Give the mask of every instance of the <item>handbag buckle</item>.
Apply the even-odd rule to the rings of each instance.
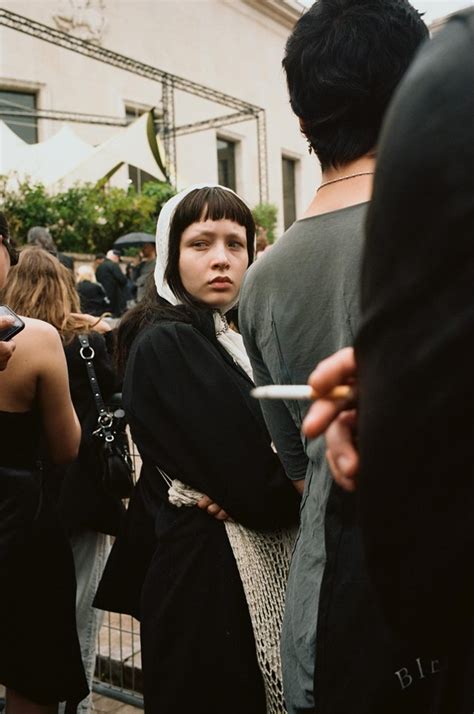
[[[95,357],[95,352],[92,346],[88,345],[86,346],[82,346],[79,351],[81,357],[86,361],[91,360]],[[85,351],[89,349],[89,354],[86,355]]]
[[[111,428],[113,424],[113,416],[107,413],[106,413],[99,415],[98,420],[99,426],[107,428]]]

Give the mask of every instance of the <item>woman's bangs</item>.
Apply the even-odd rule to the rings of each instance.
[[[215,221],[223,219],[230,220],[242,226],[247,227],[252,219],[251,213],[247,206],[235,195],[232,192],[217,188],[213,188],[208,191],[208,195],[201,215],[201,220],[211,220]]]

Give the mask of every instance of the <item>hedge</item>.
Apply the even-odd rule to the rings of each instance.
[[[9,222],[11,234],[20,244],[25,242],[28,230],[33,226],[47,226],[59,250],[69,252],[91,253],[98,252],[106,252],[117,238],[130,232],[141,231],[154,234],[158,215],[162,205],[175,193],[169,184],[158,182],[149,182],[144,185],[140,194],[132,186],[127,190],[114,187],[98,187],[94,185],[79,185],[55,195],[48,194],[44,186],[40,184],[21,183],[18,189],[13,191],[7,189],[5,179],[0,179],[0,204]]]

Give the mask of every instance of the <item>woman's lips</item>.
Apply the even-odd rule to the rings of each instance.
[[[219,289],[225,289],[229,288],[232,284],[232,281],[227,277],[217,277],[215,278],[209,282],[209,284],[212,288]]]

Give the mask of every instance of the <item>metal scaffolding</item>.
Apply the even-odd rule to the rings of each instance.
[[[145,78],[161,83],[162,118],[158,120],[157,125],[162,134],[166,155],[167,178],[174,186],[176,181],[176,164],[177,160],[176,137],[183,135],[251,120],[256,121],[258,158],[259,193],[261,202],[268,201],[267,158],[267,145],[265,112],[263,108],[227,94],[173,74],[84,40],[75,37],[67,33],[4,9],[0,7],[0,25],[31,36],[38,39]],[[180,126],[175,126],[175,95],[176,89],[234,110],[232,114]],[[125,118],[103,117],[95,115],[42,110],[34,112],[15,112],[15,116],[24,116],[116,126],[126,126]]]

